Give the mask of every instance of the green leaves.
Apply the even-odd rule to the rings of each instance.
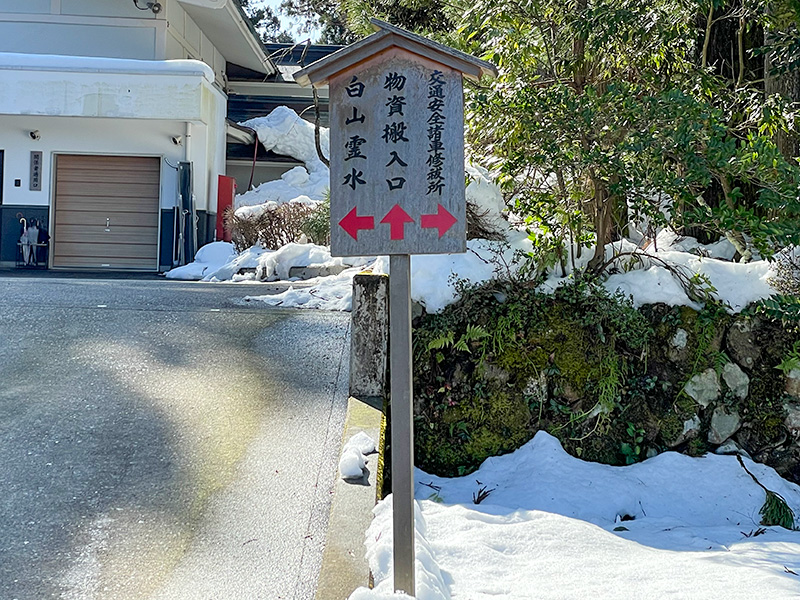
[[[796,126],[795,109],[779,96],[768,97],[758,85],[737,86],[701,67],[694,48],[706,30],[696,23],[698,4],[681,0],[591,0],[563,3],[552,0],[479,0],[465,15],[462,30],[471,51],[478,51],[501,66],[501,77],[490,86],[467,91],[469,136],[476,153],[498,157],[503,190],[516,213],[525,217],[541,264],[564,263],[572,248],[587,240],[592,230],[606,241],[624,229],[626,215],[663,225],[699,228],[718,235],[732,236],[767,256],[800,238],[800,168],[777,150],[774,135]],[[746,6],[748,18],[760,23],[765,19],[763,2],[751,2]],[[722,19],[730,4],[714,0],[714,14]]]
[[[641,444],[644,439],[644,429],[636,427],[633,423],[628,422],[626,432],[630,439],[630,441],[621,443],[620,450],[624,457],[627,465],[629,465],[639,461],[641,453]]]
[[[427,347],[428,350],[438,350],[451,347],[462,352],[471,353],[471,345],[475,342],[486,338],[491,335],[481,327],[474,325],[468,324],[464,333],[456,340],[454,331],[448,331],[439,335],[428,342]]]

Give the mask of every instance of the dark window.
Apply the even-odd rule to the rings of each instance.
[[[0,204],[2,204],[3,190],[3,182],[4,160],[4,151],[0,149]]]

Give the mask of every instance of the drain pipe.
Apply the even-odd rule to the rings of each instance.
[[[256,164],[259,141],[257,132],[253,128],[252,132],[254,136],[254,150],[250,178],[248,186],[247,191],[251,191],[253,182]]]

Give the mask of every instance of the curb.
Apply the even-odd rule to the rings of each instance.
[[[357,399],[350,396],[340,450],[356,434],[363,431],[375,441],[379,453],[368,456],[367,474],[361,481],[345,482],[338,474],[334,486],[326,540],[318,582],[315,600],[346,600],[357,587],[370,587],[370,570],[365,556],[364,535],[372,520],[372,510],[377,502],[379,474],[383,447],[381,441],[383,418],[381,399]]]

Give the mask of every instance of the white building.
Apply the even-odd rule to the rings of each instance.
[[[278,73],[236,0],[0,0],[0,263],[8,265],[17,260],[22,219],[39,221],[51,236],[47,264],[51,268],[131,269],[149,271],[169,269],[178,261],[180,246],[190,255],[196,241],[203,243],[213,239],[216,214],[218,176],[225,173],[227,73],[230,64],[267,78]],[[192,198],[196,217],[191,218]]]

